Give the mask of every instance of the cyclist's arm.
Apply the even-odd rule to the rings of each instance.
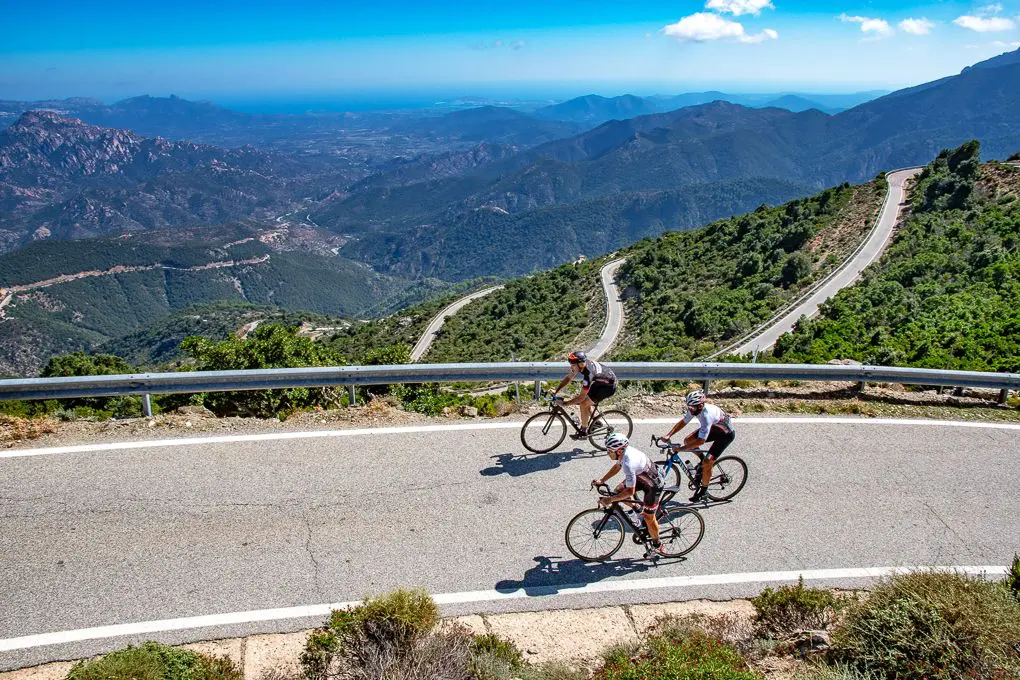
[[[622,467],[620,463],[615,463],[611,468],[609,472],[602,477],[596,480],[593,480],[593,483],[598,484],[603,484],[613,477],[618,474]]]
[[[685,414],[685,416],[679,420],[667,434],[664,439],[669,439],[677,432],[683,429],[683,428],[690,420],[690,414]]]
[[[587,398],[588,398],[589,387],[582,387],[581,391],[574,397],[568,400],[564,401],[564,405],[574,405],[579,404]]]
[[[566,377],[562,379],[558,386],[557,386],[553,392],[553,394],[556,394],[570,382],[574,379],[578,372],[573,367]]]

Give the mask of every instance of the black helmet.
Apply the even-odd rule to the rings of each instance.
[[[586,361],[586,356],[585,352],[581,350],[571,352],[568,356],[568,362],[572,364],[578,364]]]

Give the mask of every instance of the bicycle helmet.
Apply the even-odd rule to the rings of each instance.
[[[702,390],[696,390],[687,394],[685,398],[686,405],[690,408],[700,407],[704,405],[706,401],[706,396]]]
[[[586,361],[586,355],[584,351],[578,350],[571,352],[568,356],[568,362],[572,364],[576,364],[581,363]]]
[[[626,436],[619,433],[614,432],[609,434],[606,440],[606,446],[610,449],[618,449],[626,447],[629,442]]]

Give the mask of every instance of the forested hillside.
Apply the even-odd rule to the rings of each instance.
[[[911,197],[912,212],[879,263],[870,268],[860,283],[844,290],[823,306],[818,318],[801,321],[795,331],[780,338],[773,352],[777,360],[795,362],[822,362],[839,357],[873,364],[1020,372],[1020,167],[997,163],[980,165],[979,144],[972,142],[942,154],[924,170]]]
[[[619,272],[627,316],[624,341],[611,352],[614,359],[637,360],[689,361],[712,351],[765,321],[803,289],[841,263],[865,237],[873,225],[887,188],[884,177],[861,186],[845,184],[775,208],[764,207],[739,217],[718,221],[705,228],[644,241],[627,250],[628,261]]]
[[[179,233],[74,241],[42,241],[0,257],[0,374],[33,375],[51,355],[94,348],[102,343],[142,329],[192,305],[223,301],[246,302],[333,316],[353,317],[390,312],[394,304],[414,302],[436,287],[426,281],[410,286],[407,281],[378,274],[366,265],[339,257],[315,244],[308,247],[275,232],[261,241],[257,232],[230,229],[193,232],[190,239]],[[175,238],[185,242],[175,245]]]
[[[690,360],[715,348],[766,319],[802,289],[840,263],[869,232],[886,192],[885,178],[855,187],[845,184],[773,209],[765,206],[747,215],[715,222],[707,227],[646,239],[613,255],[628,258],[619,275],[627,311],[622,342],[609,355],[616,360]],[[508,361],[510,352],[527,361],[561,358],[570,347],[589,345],[602,331],[604,298],[597,272],[608,258],[565,266],[510,282],[504,289],[468,306],[447,322],[427,358],[436,361]]]

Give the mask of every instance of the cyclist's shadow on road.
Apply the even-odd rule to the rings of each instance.
[[[555,469],[563,463],[577,459],[593,458],[604,456],[604,452],[596,450],[588,451],[579,448],[575,448],[569,451],[564,451],[541,454],[525,454],[503,453],[490,457],[496,460],[495,465],[482,469],[479,473],[484,476],[494,476],[505,474],[515,477],[537,472]]]
[[[545,596],[557,594],[563,590],[575,588],[606,579],[653,570],[659,565],[670,565],[682,563],[687,558],[659,559],[654,562],[646,559],[627,558],[615,559],[604,562],[587,562],[577,559],[564,559],[557,557],[538,556],[533,559],[537,565],[526,571],[521,580],[504,579],[495,584],[495,590],[501,593],[511,593],[523,590],[529,596]]]

